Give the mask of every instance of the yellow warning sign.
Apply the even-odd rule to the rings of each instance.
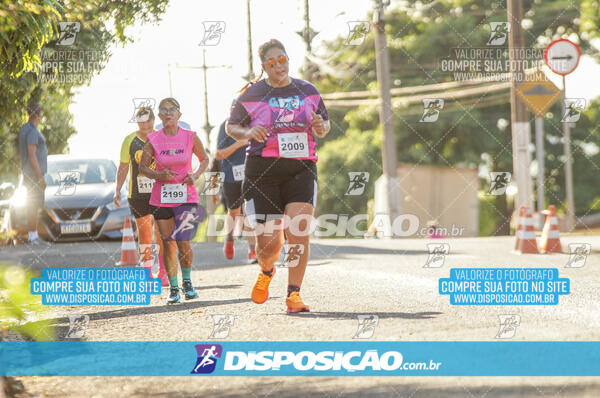
[[[561,98],[561,92],[552,82],[548,80],[542,72],[536,72],[532,81],[525,82],[518,86],[517,91],[518,96],[537,117],[541,117],[555,102]]]

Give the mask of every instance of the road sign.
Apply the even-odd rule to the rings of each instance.
[[[542,72],[537,72],[534,77],[534,80],[525,82],[519,85],[517,89],[517,95],[537,117],[542,117],[547,110],[557,101],[561,98],[561,92],[552,82],[548,80]]]
[[[544,59],[546,64],[553,72],[564,76],[574,71],[578,65],[581,54],[581,51],[578,45],[566,39],[558,39],[549,44],[544,51]]]

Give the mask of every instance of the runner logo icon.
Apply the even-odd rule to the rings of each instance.
[[[217,195],[222,184],[224,179],[224,172],[205,172],[205,179],[204,186],[201,192],[201,195]]]
[[[204,32],[204,36],[198,46],[215,46],[219,44],[221,39],[221,35],[225,32],[225,21],[203,21]]]
[[[569,243],[570,257],[565,267],[570,268],[580,268],[584,266],[586,262],[587,257],[591,252],[591,244],[587,243]]]
[[[80,171],[59,171],[60,184],[55,194],[57,196],[70,196],[75,194],[77,184],[79,184],[80,180]]]
[[[234,316],[227,314],[214,314],[216,315],[211,315],[213,320],[213,329],[209,337],[211,339],[223,339],[228,337],[234,322]]]
[[[508,37],[508,33],[510,32],[510,22],[490,22],[490,27],[491,31],[489,41],[485,44],[496,46],[504,45]]]
[[[349,185],[345,195],[350,196],[357,196],[363,194],[370,175],[368,172],[348,172],[349,178]]]
[[[379,321],[378,315],[357,315],[358,321],[358,327],[356,332],[353,338],[356,339],[368,339],[372,337],[376,328],[378,324],[378,319]]]
[[[77,34],[80,30],[81,26],[80,22],[59,22],[59,30],[60,34],[58,39],[55,45],[65,46],[69,46],[74,44]]]
[[[516,328],[520,325],[520,315],[514,314],[509,315],[499,315],[500,321],[500,326],[498,331],[495,337],[497,339],[509,339],[514,337],[516,332]]]
[[[191,374],[208,374],[214,372],[217,363],[217,359],[222,357],[223,350],[221,345],[217,344],[199,344],[195,346],[198,356],[196,364],[194,368],[191,372]]]
[[[84,337],[85,331],[89,323],[89,315],[69,315],[70,328],[64,338],[71,339],[79,339]]]
[[[581,114],[584,109],[586,105],[586,100],[583,98],[573,98],[569,99],[565,99],[565,105],[563,119],[562,117],[561,122],[566,123],[574,123],[579,121]]]
[[[349,21],[348,24],[349,32],[348,37],[345,43],[347,45],[355,46],[360,45],[363,43],[370,29],[370,23],[367,21]]]
[[[440,268],[444,265],[445,257],[449,252],[449,243],[428,243],[427,246],[429,255],[424,268]]]
[[[157,101],[153,98],[133,98],[132,101],[134,105],[133,113],[128,123],[134,123],[147,121],[149,118],[149,113],[146,115],[143,115],[147,117],[136,118],[136,114],[139,109],[148,107],[149,108],[154,109]]]
[[[444,99],[438,99],[432,98],[434,99],[423,99],[423,103],[424,109],[423,114],[419,122],[429,122],[429,123],[437,121],[440,113],[444,106]]]
[[[286,244],[284,247],[284,252],[283,259],[279,265],[279,267],[284,268],[294,268],[298,266],[300,261],[301,255],[304,254],[304,244]]]
[[[487,195],[495,195],[493,196],[502,195],[505,193],[509,183],[511,179],[511,172],[490,172],[490,189]]]

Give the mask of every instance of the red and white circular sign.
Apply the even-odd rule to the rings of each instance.
[[[566,75],[574,71],[578,65],[581,54],[581,51],[578,45],[566,39],[558,39],[549,44],[544,51],[544,59],[547,66],[555,73],[562,75]]]

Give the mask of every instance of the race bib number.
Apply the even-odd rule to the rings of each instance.
[[[154,181],[153,179],[148,178],[144,176],[138,176],[137,179],[137,183],[138,193],[151,193],[153,187]]]
[[[187,203],[187,185],[182,183],[183,184],[163,184],[161,187],[161,203]]]
[[[281,133],[276,136],[278,137],[279,151],[280,156],[286,158],[301,158],[309,156],[308,143],[308,134],[304,133]]]
[[[233,176],[234,180],[237,181],[243,181],[244,177],[244,164],[240,164],[242,165],[232,166]]]

